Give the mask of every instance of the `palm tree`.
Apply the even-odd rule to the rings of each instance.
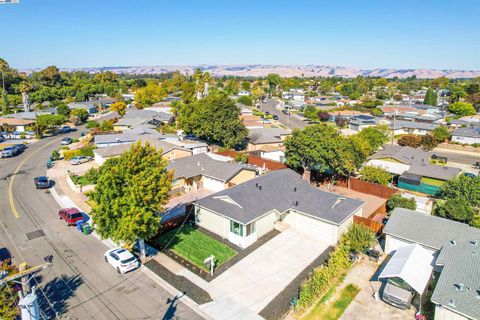
[[[198,68],[194,71],[193,77],[195,80],[196,85],[195,88],[196,96],[197,100],[200,100],[202,97],[203,84],[202,82],[203,76],[202,71]]]
[[[0,59],[0,70],[2,78],[2,95],[1,93],[2,99],[2,113],[5,114],[3,115],[8,114],[8,105],[6,92],[5,85],[5,78],[4,74],[5,72],[9,67],[7,61],[1,58]]]
[[[211,76],[208,72],[206,72],[203,74],[202,81],[203,79],[204,88],[203,93],[203,97],[209,96],[208,95],[209,85],[211,84],[213,80]]]
[[[32,89],[32,85],[31,83],[27,81],[24,81],[19,84],[19,90],[22,94],[22,100],[25,113],[26,112],[30,111],[29,104],[28,94]]]

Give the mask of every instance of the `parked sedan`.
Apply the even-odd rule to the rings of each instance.
[[[93,158],[89,156],[75,156],[70,160],[70,164],[75,165],[80,165],[80,164],[88,162],[92,160]]]
[[[12,157],[18,152],[16,148],[13,146],[7,146],[1,151],[0,156],[2,158]]]
[[[137,259],[132,253],[127,250],[123,248],[116,248],[107,251],[104,255],[105,261],[114,267],[119,274],[122,274],[140,267],[140,263]]]
[[[34,177],[34,184],[37,190],[38,189],[45,189],[49,188],[51,183],[50,182],[48,178],[49,177],[44,176]]]
[[[72,131],[72,128],[69,126],[62,126],[64,127],[60,128],[60,133],[68,133]]]
[[[72,143],[74,141],[70,138],[66,137],[67,138],[63,138],[61,142],[61,145],[68,145]]]

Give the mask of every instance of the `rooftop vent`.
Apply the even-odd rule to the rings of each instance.
[[[455,291],[465,291],[464,288],[464,284],[462,283],[456,283],[454,284],[455,288]]]
[[[295,186],[293,190],[295,193],[297,190],[297,188]]]
[[[476,246],[478,245],[478,241],[476,240],[472,240],[474,241],[470,241],[471,245]]]
[[[480,289],[478,290],[476,290],[476,296],[475,297],[480,300]]]
[[[299,201],[298,203],[298,201],[293,201],[293,205],[296,206],[298,206]]]
[[[341,197],[340,196],[332,206],[331,209],[332,209],[338,204],[345,200],[347,198]]]
[[[456,241],[457,240],[453,239],[450,241],[451,245],[455,246],[456,245]]]
[[[452,307],[456,307],[456,306],[453,299],[450,299],[448,303],[448,305]]]
[[[258,189],[261,190],[262,190],[262,186],[260,185],[258,185]]]

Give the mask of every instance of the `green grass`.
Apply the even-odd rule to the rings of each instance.
[[[359,292],[360,290],[358,287],[352,284],[349,284],[340,292],[337,299],[332,303],[326,306],[325,303],[328,299],[323,298],[318,302],[311,311],[302,318],[302,320],[313,320],[320,319],[331,320],[335,320],[339,319],[346,309],[351,302]]]
[[[71,177],[73,182],[77,185],[85,186],[90,184],[94,184],[94,182],[89,180],[88,178],[84,176],[80,176],[72,174],[69,176]]]
[[[421,179],[421,183],[426,184],[433,186],[441,187],[445,182],[446,181],[430,178],[424,177],[422,178]]]
[[[204,264],[204,260],[211,255],[214,254],[217,267],[235,256],[237,252],[226,245],[198,230],[188,226],[183,226],[181,230],[176,235],[177,229],[171,231],[155,239],[154,241],[163,247],[171,240],[170,244],[168,246],[172,251],[186,259],[198,267],[208,271]]]

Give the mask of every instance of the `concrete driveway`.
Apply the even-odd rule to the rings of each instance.
[[[257,314],[304,269],[328,247],[328,243],[323,243],[292,228],[288,228],[271,240],[256,250],[211,282],[210,292],[214,301],[202,306],[211,315],[218,315],[220,319],[234,319],[236,314],[227,314],[231,311],[241,310],[240,305],[245,309],[249,309],[253,314]]]

